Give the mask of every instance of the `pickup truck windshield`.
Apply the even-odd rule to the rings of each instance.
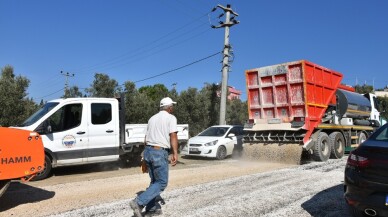
[[[45,105],[32,115],[26,120],[25,120],[21,126],[22,127],[29,126],[36,122],[37,121],[46,114],[52,109],[60,103],[54,102],[48,102],[50,103],[46,103]]]

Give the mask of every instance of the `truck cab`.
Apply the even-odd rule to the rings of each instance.
[[[379,104],[379,103],[376,95],[374,94],[368,93],[363,95],[370,101],[371,107],[370,120],[374,120],[378,122],[380,126],[384,124],[381,123],[380,114],[379,110],[378,112]]]
[[[85,164],[99,162],[116,161],[119,157],[120,136],[119,113],[119,103],[117,99],[103,98],[69,98],[50,101],[25,121],[22,125],[17,127],[18,128],[37,132],[41,135],[45,150],[46,159],[45,164],[46,169],[51,170],[51,167]],[[48,173],[46,174],[37,175],[37,179],[42,179],[47,177],[50,171],[43,171]]]

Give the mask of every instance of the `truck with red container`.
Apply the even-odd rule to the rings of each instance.
[[[380,124],[380,114],[377,109],[377,97],[373,94],[360,94],[355,92],[353,88],[341,83],[343,75],[338,72],[305,60],[285,63],[252,69],[245,71],[248,100],[248,106],[249,120],[244,128],[244,151],[247,156],[258,158],[265,157],[270,160],[295,160],[300,162],[302,153],[309,153],[315,161],[325,161],[331,158],[342,158],[346,149],[351,149],[365,140]]]

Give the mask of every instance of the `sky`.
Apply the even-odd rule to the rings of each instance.
[[[211,25],[218,26],[220,21],[225,21],[225,16],[218,18],[223,11],[219,8],[212,13],[214,6],[230,4],[233,11],[240,15],[235,18],[240,23],[231,27],[229,41],[233,50],[227,84],[242,91],[242,99],[246,101],[245,70],[299,60],[307,60],[330,69],[336,70],[344,75],[343,83],[350,85],[361,84],[373,85],[377,88],[382,88],[388,85],[388,0],[382,0],[291,0],[232,0],[228,1],[202,0],[144,0],[140,1],[120,0],[43,0],[39,1],[21,0],[0,0],[0,69],[10,64],[14,69],[15,75],[27,77],[31,81],[27,92],[36,102],[51,100],[63,96],[66,80],[69,86],[77,86],[82,90],[91,86],[96,73],[102,73],[117,81],[120,86],[127,81],[135,82],[137,88],[148,85],[163,84],[169,89],[175,88],[179,92],[192,88],[202,89],[206,83],[221,83],[222,54],[225,32],[224,28],[211,28]]]

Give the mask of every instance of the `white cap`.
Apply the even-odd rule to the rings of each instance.
[[[163,98],[160,102],[160,107],[167,106],[167,105],[176,104],[176,102],[174,102],[170,97],[167,97]]]

